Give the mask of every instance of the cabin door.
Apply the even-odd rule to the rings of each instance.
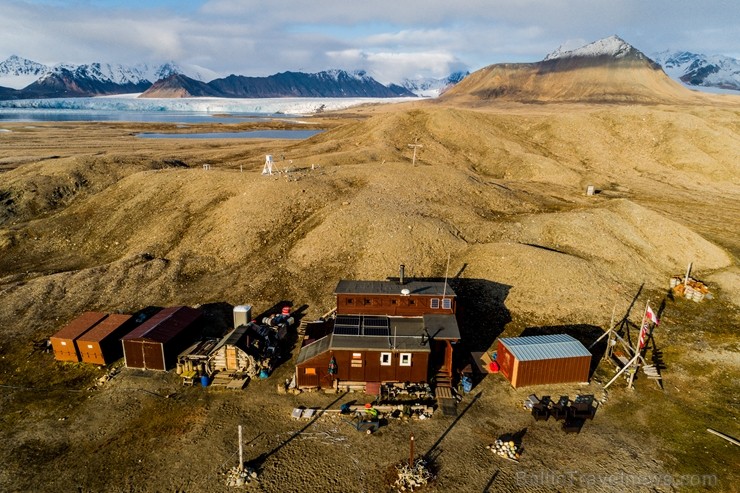
[[[234,370],[238,369],[237,356],[237,352],[236,347],[230,346],[226,346],[226,370]]]

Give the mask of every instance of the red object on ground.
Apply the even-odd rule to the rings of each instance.
[[[500,369],[500,368],[499,364],[495,361],[492,361],[489,365],[489,369],[491,373],[498,373]]]
[[[290,314],[290,307],[286,306],[282,308],[282,314],[286,315]]]

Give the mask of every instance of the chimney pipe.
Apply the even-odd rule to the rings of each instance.
[[[400,264],[399,280],[399,284],[402,285],[404,284],[404,271],[405,267],[404,264]]]

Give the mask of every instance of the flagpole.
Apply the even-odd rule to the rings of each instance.
[[[642,350],[641,341],[645,324],[647,317],[647,312],[649,305],[649,299],[646,303],[645,309],[640,327],[640,331],[638,335],[637,348],[636,352],[635,361],[639,358]],[[633,373],[631,373],[628,383],[628,388],[632,388],[635,375],[636,375],[639,365],[638,365]]]

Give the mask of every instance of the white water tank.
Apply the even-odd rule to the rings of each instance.
[[[243,325],[247,325],[251,321],[251,317],[252,305],[238,305],[233,308],[234,329]]]

